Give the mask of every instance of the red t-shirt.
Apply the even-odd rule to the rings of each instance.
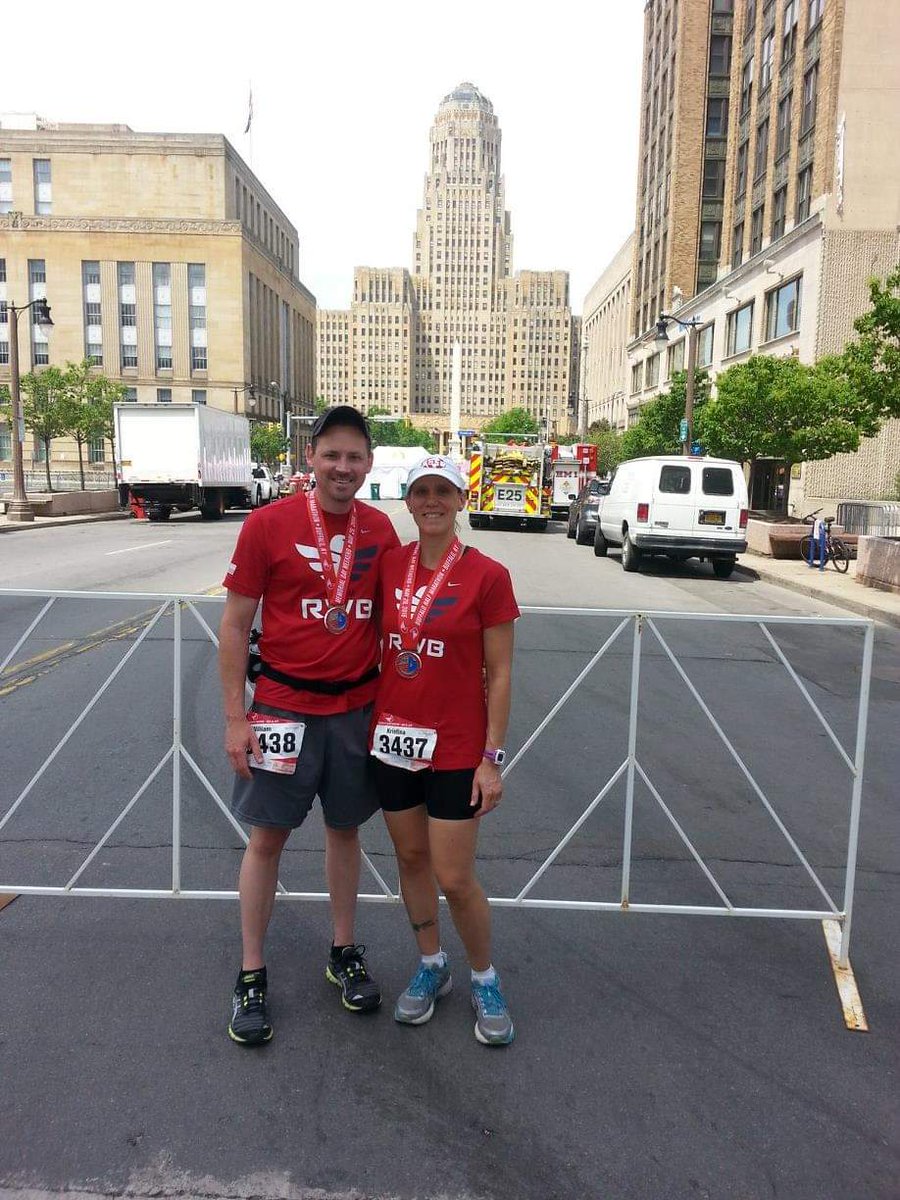
[[[384,552],[401,544],[388,517],[373,507],[357,502],[358,535],[347,605],[350,624],[342,634],[332,634],[325,628],[324,617],[328,602],[305,494],[298,494],[254,511],[243,524],[223,585],[244,596],[263,599],[263,633],[259,647],[263,659],[272,666],[296,677],[328,681],[356,679],[378,663],[378,628],[374,610],[379,561]],[[324,715],[349,711],[370,703],[375,695],[377,679],[337,695],[302,691],[260,676],[256,684],[255,701],[306,714]],[[336,574],[349,516],[322,512]]]
[[[483,668],[483,630],[513,620],[520,616],[507,568],[468,546],[436,595],[415,648],[422,658],[422,668],[412,680],[398,675],[394,663],[400,647],[398,611],[412,544],[386,552],[380,563],[380,598],[382,629],[382,665],[374,714],[386,713],[419,726],[436,729],[438,734],[432,766],[440,771],[474,768],[480,763],[485,743],[487,715]],[[420,564],[415,578],[415,597],[420,598],[434,573]]]

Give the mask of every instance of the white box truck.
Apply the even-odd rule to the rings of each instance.
[[[117,482],[128,487],[131,497],[145,510],[150,521],[167,521],[173,510],[184,512],[197,508],[205,519],[219,519],[228,507],[246,508],[265,501],[253,484],[249,423],[245,417],[202,405],[190,404],[126,404],[115,405],[115,425],[118,460]]]

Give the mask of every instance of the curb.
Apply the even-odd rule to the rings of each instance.
[[[833,594],[824,589],[793,579],[787,579],[777,573],[737,563],[734,569],[748,577],[776,585],[813,599],[817,599],[866,618],[900,628],[900,611],[894,612],[878,606],[870,604],[861,599],[847,598]]]
[[[96,522],[98,521],[132,519],[131,512],[112,511],[111,512],[44,518],[37,518],[32,522],[0,522],[0,534],[18,531],[27,531]]]

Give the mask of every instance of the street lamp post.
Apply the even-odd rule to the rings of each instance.
[[[586,381],[587,367],[587,353],[589,346],[588,340],[582,340],[580,350],[580,388],[578,432],[582,440],[586,437],[588,426],[588,414]]]
[[[239,387],[235,387],[233,390],[234,414],[238,414],[238,394],[247,393],[249,403],[252,408],[255,404],[255,388],[253,384],[245,384]]]
[[[27,498],[25,486],[23,454],[24,432],[24,422],[21,403],[18,334],[18,315],[34,307],[35,324],[47,328],[52,327],[51,310],[45,299],[35,299],[28,304],[18,307],[11,303],[7,305],[10,345],[10,381],[13,463],[13,496],[7,507],[7,518],[12,521],[29,522],[34,520],[34,512]]]
[[[702,322],[698,315],[685,322],[674,315],[661,313],[657,322],[655,344],[660,353],[668,344],[667,323],[673,321],[687,331],[688,350],[687,356],[684,427],[682,440],[684,457],[692,454],[695,377],[699,332]]]

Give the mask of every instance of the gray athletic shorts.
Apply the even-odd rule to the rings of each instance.
[[[306,727],[299,759],[294,775],[281,775],[251,767],[252,777],[249,781],[236,775],[231,804],[232,813],[240,821],[253,826],[296,829],[304,822],[318,794],[321,800],[326,825],[335,829],[354,829],[369,819],[380,807],[374,784],[373,760],[368,750],[372,705],[347,712],[325,716],[307,715],[256,705],[255,710],[305,722]]]

